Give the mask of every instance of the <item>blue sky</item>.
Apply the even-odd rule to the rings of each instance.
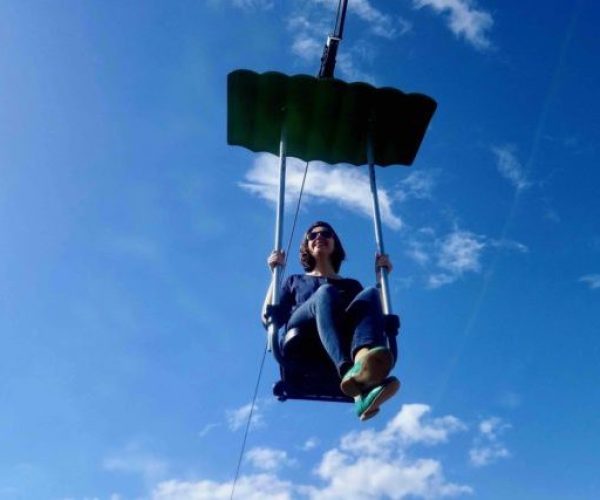
[[[0,499],[228,499],[265,340],[258,314],[270,276],[265,262],[273,242],[275,158],[226,145],[226,74],[237,68],[316,74],[322,45],[333,24],[336,2],[327,0],[89,1],[3,1],[0,5],[0,396]],[[278,367],[268,356],[235,497],[263,499],[406,498],[559,499],[594,498],[600,494],[600,453],[595,445],[600,429],[600,306],[600,175],[597,170],[600,124],[597,5],[590,1],[351,0],[336,76],[431,95],[440,103],[414,166],[378,169],[386,246],[396,266],[391,278],[393,309],[402,316],[401,357],[395,372],[404,385],[376,419],[360,424],[349,405],[278,402],[270,395]],[[374,245],[365,169],[313,163],[298,226],[323,218],[335,225],[350,255],[341,272],[372,285]],[[290,158],[286,243],[302,164]],[[292,258],[288,272],[300,272]]]

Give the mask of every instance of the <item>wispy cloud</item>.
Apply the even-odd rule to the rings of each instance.
[[[166,461],[152,454],[145,451],[137,444],[130,444],[124,449],[105,458],[102,464],[104,469],[108,471],[129,474],[141,475],[147,484],[155,483],[163,479],[168,471],[168,465]]]
[[[425,498],[437,498],[472,493],[470,486],[456,484],[446,480],[441,462],[432,458],[410,458],[409,451],[412,445],[424,444],[430,447],[446,443],[453,434],[466,430],[466,426],[456,417],[449,415],[437,418],[428,417],[432,409],[426,404],[406,404],[387,424],[381,431],[370,429],[350,433],[343,437],[337,447],[326,452],[317,468],[317,473],[321,479],[329,482],[324,488],[314,490],[313,498],[403,498],[413,496]]]
[[[293,14],[287,24],[288,30],[293,33],[292,52],[306,62],[317,62],[321,56],[325,41],[323,36],[323,32],[327,32],[327,24],[321,19],[312,19],[309,12]]]
[[[420,265],[424,266],[430,262],[431,258],[430,252],[428,250],[422,242],[413,240],[407,242],[407,248],[404,253]]]
[[[511,427],[511,426],[498,417],[493,417],[481,421],[478,427],[478,433],[469,452],[470,461],[474,466],[479,467],[489,465],[499,459],[509,457],[510,453],[500,438],[503,433]]]
[[[430,200],[433,196],[433,191],[436,183],[437,171],[415,170],[406,176],[400,183],[394,195],[399,201],[404,201],[412,198],[417,199]]]
[[[441,271],[430,276],[429,285],[433,288],[435,288],[454,282],[467,272],[473,272],[478,273],[481,269],[481,257],[486,244],[483,237],[471,232],[462,230],[457,230],[449,234],[438,243],[438,257],[437,264]]]
[[[317,19],[308,18],[315,14],[306,13],[296,15],[289,21],[288,26],[293,33],[291,52],[305,62],[314,65],[314,73],[316,73],[326,39],[326,35],[330,30],[329,23],[325,23],[322,17]],[[350,81],[365,81],[375,84],[375,77],[363,69],[364,63],[373,57],[372,51],[366,50],[364,44],[355,43],[344,47],[343,51],[338,52],[337,59],[336,73]]]
[[[361,498],[442,498],[473,493],[471,486],[454,483],[445,478],[443,465],[439,460],[428,457],[414,458],[410,456],[410,448],[417,444],[427,445],[430,449],[448,442],[454,434],[466,431],[467,427],[456,417],[448,415],[437,418],[430,417],[431,407],[420,404],[407,404],[385,426],[381,431],[370,429],[353,432],[343,436],[335,447],[323,454],[315,469],[316,481],[312,484],[299,484],[283,480],[272,472],[241,476],[236,486],[236,497],[252,499],[277,499],[305,498],[316,499]],[[231,482],[221,483],[209,480],[200,480],[195,482],[171,480],[159,483],[151,496],[155,500],[189,500],[202,498],[221,499],[229,498],[231,493]],[[264,456],[261,451],[257,456]]]
[[[451,434],[468,429],[459,419],[453,416],[446,416],[432,419],[428,417],[432,407],[424,404],[407,404],[390,420],[382,431],[378,432],[372,429],[349,433],[341,439],[341,450],[358,454],[368,454],[388,455],[398,446],[404,448],[417,444],[434,445],[447,442]]]
[[[144,236],[131,234],[129,235],[107,235],[106,240],[103,245],[105,250],[112,255],[119,258],[129,258],[142,261],[153,262],[160,260],[162,253],[161,249],[158,243],[154,240]]]
[[[483,266],[482,262],[485,252],[493,248],[522,253],[529,252],[528,247],[516,241],[504,239],[497,240],[463,229],[455,227],[452,231],[439,237],[432,228],[424,228],[411,234],[405,247],[405,255],[421,266],[427,274],[426,282],[429,288],[438,288],[455,282],[468,273],[481,273]]]
[[[531,186],[531,184],[526,177],[523,166],[515,154],[515,148],[510,145],[499,147],[493,147],[492,150],[496,157],[498,171],[505,178],[519,191]]]
[[[249,450],[246,454],[246,461],[252,464],[256,468],[268,472],[272,472],[283,467],[293,465],[296,461],[289,458],[287,451],[264,447],[256,447]]]
[[[582,276],[578,281],[584,283],[588,285],[590,289],[596,289],[600,288],[600,274],[590,274],[588,275]]]
[[[251,402],[239,408],[226,411],[226,418],[228,426],[231,431],[236,431],[246,425],[252,411],[252,416],[251,425],[255,428],[264,425],[264,419],[258,404],[255,404],[253,410]]]
[[[477,8],[474,0],[413,0],[413,8],[420,9],[424,7],[429,7],[437,13],[447,15],[448,28],[459,38],[461,37],[478,50],[486,50],[491,48],[492,46],[488,33],[494,22],[490,13]]]
[[[191,481],[170,480],[158,484],[151,496],[152,500],[227,500],[231,498],[232,482],[221,483],[209,480]],[[291,500],[294,489],[293,483],[280,479],[273,474],[242,475],[237,482],[235,492],[237,498],[242,498],[246,500]]]
[[[519,394],[512,391],[506,391],[500,395],[499,400],[498,399],[499,404],[507,408],[511,409],[515,409],[521,405],[521,397]]]
[[[376,77],[371,73],[362,69],[361,60],[365,58],[364,53],[351,49],[349,51],[338,53],[337,62],[337,67],[346,80],[353,81],[360,81],[367,82],[373,85],[377,84]]]
[[[319,445],[319,441],[317,437],[312,437],[305,441],[301,448],[303,451],[307,451],[311,450],[315,448]]]
[[[267,10],[271,9],[274,5],[274,0],[230,0],[233,6],[247,10]]]
[[[313,203],[333,202],[353,211],[370,217],[372,213],[372,205],[369,180],[367,175],[356,167],[342,167],[326,165],[320,162],[311,162],[304,190],[303,206],[307,206]],[[278,170],[278,158],[267,154],[260,154],[255,160],[253,166],[245,177],[245,181],[239,185],[252,193],[272,202],[277,201],[277,195],[279,175]],[[290,203],[297,198],[301,186],[305,163],[293,158],[289,158],[287,164],[286,197]],[[378,190],[382,221],[392,229],[398,229],[402,227],[402,221],[392,208],[392,197],[383,188]]]
[[[376,80],[373,74],[366,69],[372,61],[377,51],[374,47],[367,42],[368,36],[391,40],[412,30],[412,25],[409,20],[398,16],[392,16],[377,8],[368,0],[353,0],[348,11],[348,16],[354,16],[364,24],[364,28],[359,33],[364,34],[344,41],[343,50],[338,51],[336,73],[347,80],[356,81],[366,81],[376,85]],[[287,26],[292,35],[292,52],[304,61],[313,64],[316,73],[327,35],[332,34],[334,17],[338,4],[337,0],[314,0],[304,3],[292,16]]]
[[[350,15],[355,15],[367,24],[369,31],[380,37],[391,39],[405,32],[410,28],[406,26],[405,20],[401,18],[396,19],[373,6],[369,0],[352,0],[351,5],[348,10]],[[314,3],[326,6],[334,13],[338,5],[338,0],[313,0]]]
[[[491,239],[488,241],[489,245],[498,248],[512,250],[522,253],[529,253],[529,248],[525,245],[519,242],[513,240],[505,239],[497,240]]]
[[[198,434],[199,437],[202,438],[209,434],[211,431],[219,427],[220,425],[221,424],[213,423],[209,423],[204,426]]]

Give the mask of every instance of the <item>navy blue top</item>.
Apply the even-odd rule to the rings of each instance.
[[[349,278],[330,278],[315,276],[304,274],[295,274],[287,277],[282,287],[279,304],[282,324],[287,322],[295,309],[305,302],[321,285],[327,283],[335,286],[340,294],[345,307],[349,305],[359,292],[363,291],[363,287],[359,281]]]

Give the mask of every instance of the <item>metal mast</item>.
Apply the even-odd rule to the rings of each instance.
[[[321,67],[319,73],[319,78],[333,78],[337,52],[339,44],[342,38],[345,21],[348,0],[339,0],[335,29],[333,35],[329,35],[321,58]]]

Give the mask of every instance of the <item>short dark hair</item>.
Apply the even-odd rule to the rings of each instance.
[[[329,223],[322,221],[317,221],[310,225],[304,235],[300,248],[300,262],[305,271],[309,272],[314,269],[316,262],[314,258],[310,253],[308,246],[308,234],[316,227],[324,227],[328,229],[332,232],[334,240],[334,250],[330,258],[331,263],[336,273],[338,273],[340,269],[342,261],[346,259],[346,254],[340,240],[335,231]]]

